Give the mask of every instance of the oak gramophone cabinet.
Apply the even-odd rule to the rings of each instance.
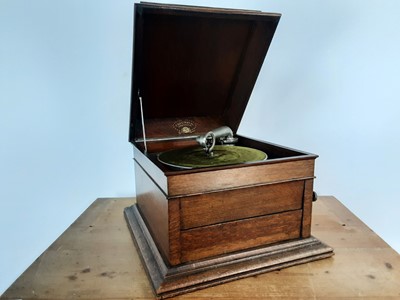
[[[280,18],[279,14],[247,10],[238,10],[144,3],[135,4],[131,112],[129,140],[133,144],[137,198],[136,204],[125,209],[125,216],[133,238],[157,297],[165,298],[252,275],[332,256],[334,252],[331,248],[312,236],[310,231],[312,210],[315,155],[236,134],[239,125]],[[196,138],[222,126],[230,127],[237,141],[236,146],[256,149],[266,153],[268,159],[249,163],[225,164],[210,167],[182,169],[169,166],[159,161],[159,154],[171,150],[197,146]]]

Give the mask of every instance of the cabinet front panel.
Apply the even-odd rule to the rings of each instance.
[[[168,177],[168,194],[170,197],[190,195],[214,192],[230,189],[243,188],[258,185],[271,184],[296,180],[314,179],[314,159],[299,160],[271,163],[256,165],[247,165],[236,168],[230,167],[225,169],[183,174],[177,173]]]
[[[238,221],[229,222],[181,231],[181,238],[182,244],[181,253],[181,261],[186,262],[250,248],[292,239],[300,237],[301,228],[302,210],[296,210],[287,212],[252,218]]]
[[[187,229],[230,221],[242,219],[298,209],[302,209],[302,204],[304,185],[304,181],[295,181],[292,182],[268,185],[223,191],[187,197],[181,199],[181,225],[183,229]]]

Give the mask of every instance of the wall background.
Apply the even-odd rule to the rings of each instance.
[[[134,196],[134,179],[131,148],[128,142],[132,36],[132,1],[81,0],[0,0],[0,291],[0,295],[82,212],[98,197]],[[393,0],[346,0],[259,1],[194,0],[190,1],[164,1],[176,3],[252,9],[283,13],[282,18],[239,130],[241,134],[319,154],[316,167],[317,177],[315,189],[319,194],[336,196],[399,252],[400,204],[398,190],[400,115],[399,95],[400,91],[400,37],[398,33],[400,2]]]

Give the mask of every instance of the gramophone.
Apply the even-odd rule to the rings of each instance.
[[[315,160],[317,155],[236,134],[238,127],[280,18],[279,14],[248,10],[237,10],[145,3],[135,4],[134,43],[130,129],[129,140],[133,144],[136,187],[136,204],[124,210],[127,223],[157,297],[165,298],[241,278],[332,256],[334,250],[311,235],[312,202],[317,197],[313,190]]]

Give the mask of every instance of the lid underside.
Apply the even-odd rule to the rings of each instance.
[[[135,4],[135,26],[132,91],[130,141],[134,142],[136,138],[142,138],[142,123],[139,101],[139,95],[142,99],[143,113],[147,137],[156,138],[159,131],[148,128],[147,124],[158,124],[157,120],[174,120],[182,118],[211,119],[218,123],[231,127],[236,132],[279,20],[280,15],[250,11],[209,9],[194,7],[144,4]],[[175,136],[177,132],[173,129],[164,128],[165,135]]]

